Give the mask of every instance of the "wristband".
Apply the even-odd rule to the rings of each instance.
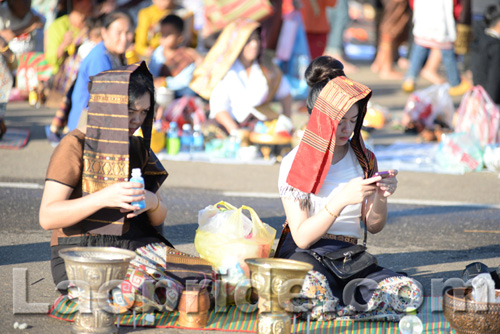
[[[9,49],[9,45],[7,43],[4,48],[0,49],[0,53],[4,53],[5,52]]]

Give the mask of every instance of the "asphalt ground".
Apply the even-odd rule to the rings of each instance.
[[[386,227],[381,233],[369,237],[369,251],[378,255],[379,263],[398,271],[404,271],[421,281],[428,295],[432,287],[432,280],[459,277],[461,271],[469,262],[480,261],[491,267],[500,266],[500,221],[498,217],[500,205],[500,180],[496,173],[482,172],[454,175],[401,171],[398,176],[399,184],[397,192],[389,199],[389,219]],[[7,126],[29,127],[31,131],[30,141],[26,147],[18,151],[0,150],[0,161],[0,269],[1,298],[5,311],[0,313],[0,333],[20,333],[11,326],[15,321],[29,323],[29,333],[69,333],[71,325],[39,314],[13,314],[14,307],[21,301],[38,304],[52,303],[56,296],[50,274],[48,244],[51,235],[38,226],[38,211],[46,169],[53,149],[45,138],[44,126],[50,123],[54,111],[46,108],[36,109],[23,102],[8,104],[6,119]],[[277,192],[278,164],[267,166],[218,164],[163,161],[170,174],[160,193],[170,209],[164,234],[181,250],[196,253],[193,243],[197,222],[198,210],[224,199],[237,206],[244,204],[252,206],[264,221],[278,229],[284,219],[284,213]],[[408,96],[400,91],[398,81],[382,81],[371,73],[368,66],[362,66],[351,77],[373,88],[373,102],[388,108],[394,121],[399,119]],[[388,125],[383,129],[372,133],[373,144],[390,144],[398,140],[414,142],[418,139]],[[189,333],[185,330],[143,328],[139,329],[121,328],[119,333]],[[27,277],[25,286],[23,275],[25,268]],[[454,98],[455,106],[459,104],[460,98]],[[428,83],[420,81],[418,86],[423,87]],[[34,309],[46,307],[35,304]]]

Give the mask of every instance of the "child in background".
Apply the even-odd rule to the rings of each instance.
[[[410,0],[410,4],[413,8],[413,19],[414,25],[413,30],[414,40],[411,51],[410,58],[410,65],[408,71],[405,76],[405,80],[402,86],[403,91],[408,92],[414,91],[415,87],[415,81],[419,74],[425,61],[429,54],[431,48],[440,48],[442,55],[442,59],[446,72],[448,81],[450,85],[449,94],[453,96],[463,95],[471,86],[467,81],[461,80],[454,51],[454,43],[456,39],[456,35],[455,18],[460,14],[460,7],[457,0],[435,0],[431,2],[426,0]]]
[[[193,33],[193,14],[189,11],[180,6],[177,6],[174,0],[152,0],[153,4],[150,6],[139,11],[137,25],[135,32],[135,50],[138,55],[143,58],[146,59],[150,57],[155,49],[159,46],[160,34],[158,22],[167,15],[172,14],[176,14],[189,23],[185,25],[184,35],[186,44],[189,45],[191,41]]]
[[[102,25],[102,17],[90,17],[86,19],[86,26],[88,30],[88,38],[82,43],[78,49],[78,55],[81,61],[85,58],[94,47],[102,41],[101,31]]]
[[[195,67],[201,62],[202,58],[195,49],[181,46],[184,41],[183,31],[184,23],[180,17],[174,14],[170,14],[163,19],[160,23],[160,29],[161,33],[160,44],[153,52],[149,66],[151,72],[155,78],[155,86],[167,86],[168,89],[173,90],[175,94],[175,99],[187,95],[194,96],[196,95],[188,86],[192,78]]]

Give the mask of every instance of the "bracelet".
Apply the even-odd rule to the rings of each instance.
[[[7,43],[4,48],[0,49],[0,53],[4,53],[5,52],[9,49],[9,45]]]
[[[158,200],[157,205],[153,210],[149,210],[149,213],[153,213],[153,212],[157,211],[160,206],[161,200],[160,202],[160,197],[156,194],[155,194]]]
[[[338,218],[338,215],[333,214],[332,212],[328,210],[327,205],[324,206],[325,211],[335,219],[336,218]]]

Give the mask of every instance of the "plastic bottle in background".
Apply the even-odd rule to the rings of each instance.
[[[190,124],[186,123],[187,124],[184,124],[182,128],[182,132],[180,140],[180,151],[189,153],[190,151],[193,139],[193,135]]]
[[[231,130],[230,135],[227,139],[228,141],[226,153],[226,157],[231,158],[236,158],[239,150],[241,141],[238,130]]]
[[[178,134],[178,130],[177,123],[175,122],[170,122],[170,127],[167,133],[167,142],[166,146],[167,154],[171,155],[175,155],[179,153],[180,147],[180,139]]]
[[[310,62],[309,59],[309,57],[304,55],[300,55],[299,57],[298,55],[298,76],[301,81],[305,80],[305,72]]]
[[[407,312],[407,316],[406,314],[403,318],[402,317],[399,323],[399,330],[401,334],[421,334],[423,331],[423,325],[421,319],[417,316],[417,312],[415,308],[408,308],[406,312]]]
[[[136,168],[132,169],[132,178],[128,181],[130,182],[137,183],[141,183],[142,185],[141,189],[144,189],[144,180],[141,173],[141,169],[139,168]],[[135,201],[131,203],[131,205],[136,206],[137,206],[141,209],[143,209],[146,207],[145,200],[140,200],[142,201]]]
[[[203,134],[201,130],[201,125],[199,124],[195,124],[194,126],[193,124],[192,144],[192,152],[203,152],[204,148],[204,138]]]

